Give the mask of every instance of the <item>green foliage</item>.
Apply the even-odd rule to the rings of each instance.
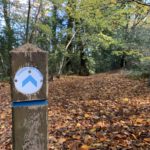
[[[144,77],[143,74],[143,72],[136,70],[129,70],[125,72],[125,75],[130,78],[133,79],[138,80]]]
[[[148,77],[150,76],[150,57],[145,57],[141,58],[141,61],[139,67],[138,65],[138,70],[140,70],[143,74],[143,76]]]
[[[44,0],[40,9],[41,1],[32,1],[29,26],[29,37],[32,37],[32,42],[45,50],[49,51],[49,74],[57,74],[60,72],[67,74],[78,74],[82,72],[84,74],[90,74],[107,71],[113,69],[119,69],[121,66],[121,61],[124,61],[125,67],[130,69],[134,69],[138,72],[148,72],[149,63],[148,59],[150,46],[149,45],[149,39],[150,30],[149,26],[150,20],[148,13],[150,9],[146,6],[143,6],[134,2],[129,2],[113,0],[83,0],[79,1],[73,0]],[[17,3],[14,0],[11,4],[7,4],[7,10],[10,14],[7,19],[11,22],[6,22],[0,29],[0,51],[1,55],[0,62],[0,70],[3,74],[7,74],[9,66],[9,53],[10,47],[16,47],[24,43],[25,39],[26,19],[27,21],[28,6],[26,3],[22,6],[21,1]],[[4,17],[0,11],[1,16],[0,19],[6,20],[6,15]],[[0,1],[0,6],[3,7],[4,3]],[[13,28],[9,31],[9,26]],[[6,69],[6,73],[4,73]]]
[[[143,54],[138,51],[140,50],[116,50],[118,51],[113,51],[112,54],[118,56],[120,56],[124,54],[127,56],[138,57],[144,56],[142,55]]]
[[[150,57],[142,57],[140,60],[140,62],[134,66],[135,67],[131,69],[133,70],[128,71],[127,75],[130,77],[135,78],[133,79],[146,78],[150,77]]]
[[[38,23],[36,26],[39,31],[41,31],[41,32],[46,34],[50,36],[52,34],[50,28],[47,24]]]
[[[0,75],[0,82],[6,82],[10,81],[10,77],[9,76],[5,76],[1,75],[3,76]]]
[[[89,71],[89,74],[95,74],[96,69],[95,65],[96,65],[95,59],[92,57],[88,57],[87,60],[87,67]]]

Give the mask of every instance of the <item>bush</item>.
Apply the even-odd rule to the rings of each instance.
[[[150,57],[144,57],[140,59],[140,63],[136,65],[136,66],[126,73],[127,75],[128,76],[136,79],[143,78],[149,78],[150,76]]]

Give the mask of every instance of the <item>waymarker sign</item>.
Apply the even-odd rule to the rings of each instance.
[[[31,44],[28,43],[20,47],[11,51],[11,87],[12,109],[12,128],[13,150],[48,150],[48,129],[47,131],[48,123],[48,67],[48,53],[42,50]]]
[[[16,89],[23,94],[33,94],[39,91],[41,88],[43,84],[43,76],[42,74],[37,68],[33,67],[22,67],[24,68],[20,68],[16,73],[14,79],[14,84]]]

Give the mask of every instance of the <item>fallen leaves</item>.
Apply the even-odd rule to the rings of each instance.
[[[90,150],[90,147],[86,145],[82,145],[80,148],[80,150]]]
[[[125,98],[121,100],[124,102],[127,103],[129,102],[129,99],[127,98]]]
[[[49,121],[48,130],[49,150],[106,150],[110,149],[114,150],[123,149],[140,149],[146,150],[150,149],[150,129],[149,131],[150,123],[150,89],[146,85],[146,81],[133,80],[126,78],[119,74],[108,73],[86,77],[79,77],[75,76],[69,77],[63,77],[50,83],[49,88],[49,98],[48,121]],[[0,149],[5,150],[12,150],[11,131],[11,105],[10,94],[0,95],[0,103],[1,101],[0,110]],[[3,93],[8,90],[8,84],[0,88],[0,92]]]
[[[91,116],[88,114],[84,114],[85,119],[86,118],[90,118]]]
[[[6,118],[6,113],[4,112],[3,111],[1,115],[0,113],[0,119],[2,119],[2,120]]]
[[[109,141],[108,137],[104,136],[101,136],[99,139],[100,142],[105,142]]]
[[[142,118],[136,118],[135,120],[135,124],[143,124],[144,123],[144,119]]]
[[[68,140],[65,138],[61,137],[60,139],[59,137],[58,143],[61,144],[62,144],[66,141]]]
[[[98,122],[92,127],[97,128],[105,129],[109,127],[109,124],[107,122],[103,121],[100,121]]]
[[[150,143],[150,138],[144,138],[144,142],[146,142]]]

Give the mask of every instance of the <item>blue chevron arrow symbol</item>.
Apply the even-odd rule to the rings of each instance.
[[[22,87],[23,87],[30,82],[36,87],[37,87],[37,82],[30,74],[22,83]]]

